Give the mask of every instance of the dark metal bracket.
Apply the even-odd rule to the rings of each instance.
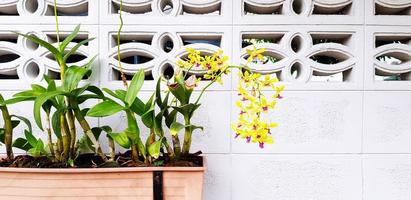
[[[153,171],[153,199],[156,200],[164,200],[163,197],[163,172],[161,171]]]

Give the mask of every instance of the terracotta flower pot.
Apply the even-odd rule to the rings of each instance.
[[[22,168],[0,168],[0,199],[4,200],[35,199],[73,199],[80,200],[89,199],[108,200],[125,199],[152,200],[159,197],[158,191],[163,191],[163,200],[202,200],[203,176],[206,169],[205,159],[203,159],[203,167],[147,167],[113,168],[81,169],[44,169]],[[162,184],[158,184],[159,178],[157,175],[163,175]],[[156,190],[156,195],[153,194]],[[155,177],[157,180],[153,181]]]

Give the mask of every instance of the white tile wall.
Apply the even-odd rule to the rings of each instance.
[[[194,118],[194,123],[205,125],[205,132],[195,132],[192,151],[202,150],[208,158],[208,171],[206,175],[204,199],[211,200],[361,200],[409,200],[411,195],[411,135],[411,102],[410,84],[411,64],[411,0],[194,0],[124,0],[124,35],[131,43],[121,45],[122,53],[152,57],[153,61],[142,65],[129,64],[127,71],[131,75],[139,69],[145,68],[147,73],[152,72],[154,77],[158,77],[166,63],[174,65],[173,60],[181,55],[181,49],[188,45],[184,40],[218,40],[220,44],[196,44],[192,46],[203,51],[223,48],[234,64],[240,64],[246,47],[242,43],[243,38],[274,39],[268,44],[259,44],[267,49],[269,55],[281,60],[274,65],[253,66],[254,70],[266,73],[277,73],[286,87],[283,100],[279,101],[276,112],[269,117],[281,125],[273,131],[276,143],[263,149],[233,137],[229,124],[236,120],[238,111],[235,106],[237,77],[226,77],[224,86],[215,86],[204,95],[203,106]],[[29,87],[32,82],[40,82],[44,73],[55,67],[54,61],[47,58],[42,48],[31,50],[22,39],[15,36],[9,31],[33,32],[44,38],[51,39],[54,33],[54,19],[50,10],[53,0],[7,0],[0,2],[0,55],[16,54],[20,57],[13,61],[0,59],[0,92],[6,96]],[[118,63],[110,57],[116,47],[113,37],[118,27],[118,0],[57,0],[60,15],[60,28],[63,34],[73,29],[75,24],[82,24],[82,37],[97,37],[82,53],[86,56],[98,54],[94,75],[90,81],[103,87],[122,88],[121,82],[113,78],[112,71]],[[112,125],[115,130],[121,130],[125,123],[123,115],[118,115],[98,120],[94,119],[93,124]],[[311,59],[313,55],[337,58],[338,64],[320,64]],[[16,113],[31,116],[31,108],[28,103],[10,108]],[[398,65],[386,64],[375,59],[381,55],[387,55],[400,59]],[[148,99],[154,87],[155,80],[146,82],[140,97]],[[162,43],[168,36],[175,47],[169,54],[162,50]],[[299,78],[293,78],[291,70],[296,62],[301,64]],[[400,81],[379,81],[377,76],[400,76]],[[39,65],[38,73],[28,70],[30,61]],[[172,4],[171,12],[166,11],[167,4]],[[143,45],[140,38],[151,41]],[[37,137],[44,137],[44,133],[38,132]],[[210,15],[198,15],[198,13],[210,13]]]

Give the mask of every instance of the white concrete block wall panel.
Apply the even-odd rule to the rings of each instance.
[[[410,130],[411,126],[409,122],[409,114],[411,111],[411,91],[367,91],[364,96],[364,102],[367,102],[364,106],[364,136],[363,147],[364,153],[411,153],[411,144],[407,141],[411,140]]]
[[[409,154],[399,154],[395,155],[391,154],[384,155],[366,155],[363,157],[364,179],[364,200],[384,200],[388,199],[399,200],[406,200],[410,199],[411,193],[411,158]]]
[[[403,25],[407,26],[410,25],[411,7],[411,0],[365,0],[366,23],[370,25]]]
[[[124,20],[125,24],[145,24],[149,25],[156,24],[168,25],[183,24],[189,24],[193,25],[204,24],[208,24],[212,25],[219,24],[232,25],[232,2],[235,2],[239,0],[136,0],[123,0]],[[118,15],[120,0],[105,0],[100,2],[100,24],[118,24]]]
[[[120,47],[123,63],[122,64],[125,74],[131,76],[143,68],[148,78],[141,90],[154,90],[157,78],[161,76],[165,77],[174,71],[177,59],[186,57],[185,48],[190,47],[205,53],[216,51],[219,49],[224,49],[227,55],[231,55],[231,48],[232,44],[231,35],[231,27],[227,26],[198,26],[194,27],[186,26],[124,26],[122,36],[124,38]],[[122,81],[119,77],[119,70],[117,55],[117,32],[118,26],[112,25],[106,25],[100,27],[101,57],[101,69],[103,70],[100,78],[102,86],[114,88],[123,87]],[[227,76],[224,85],[220,85],[216,84],[210,87],[211,90],[221,90],[230,91],[231,87],[231,76]],[[137,64],[124,61],[123,59],[137,54],[146,60]],[[199,76],[206,72],[202,70],[199,70],[194,73]],[[200,88],[209,82],[206,81],[200,83]]]
[[[254,27],[248,26],[244,26],[234,27],[234,49],[233,47],[235,63],[246,63],[246,49],[250,49],[254,46],[245,41],[252,39],[264,39],[264,42],[256,45],[257,47],[266,49],[265,55],[278,60],[275,63],[269,62],[263,65],[258,65],[250,64],[255,71],[267,74],[275,74],[281,80],[288,90],[363,90],[363,75],[364,71],[363,56],[363,31],[361,26],[333,26],[258,26]],[[323,62],[319,62],[319,57],[327,58],[333,59],[332,63]],[[235,87],[238,82],[238,76],[233,76],[234,81],[233,86]]]
[[[270,199],[293,200],[309,199],[322,200],[361,200],[362,191],[361,170],[361,157],[356,155],[351,156],[341,155],[290,155],[272,155],[268,156],[254,155],[234,155],[232,163],[234,167],[232,173],[232,199],[239,200],[265,200]]]
[[[411,88],[411,26],[389,26],[391,27],[383,26],[367,26],[366,29],[366,54],[365,60],[366,60],[365,66],[366,66],[365,86],[367,90],[410,90]],[[384,79],[390,78],[394,80],[388,81],[381,81]],[[389,59],[384,59],[384,56],[389,56]],[[411,25],[411,15],[410,17],[409,24]]]
[[[0,24],[12,24],[10,25],[19,24],[55,24],[54,11],[54,0],[2,0],[0,3]],[[99,14],[99,4],[100,0],[57,0],[57,10],[59,17],[60,24],[98,24]]]
[[[44,74],[48,74],[57,78],[60,70],[53,56],[44,48],[12,32],[13,31],[28,34],[34,34],[42,39],[52,43],[56,43],[55,26],[49,25],[16,25],[12,26],[11,25],[0,25],[0,54],[3,56],[0,64],[0,90],[19,90],[29,88],[32,83],[38,83],[42,81]],[[92,41],[87,45],[79,48],[78,55],[72,56],[69,64],[81,66],[85,64],[94,56],[98,56],[98,39]],[[74,47],[77,41],[98,36],[98,27],[94,25],[83,25],[79,34],[75,41],[70,44],[67,49]],[[64,39],[76,27],[73,25],[60,25],[61,39]],[[98,82],[99,71],[98,60],[95,64],[94,71],[88,82]]]
[[[188,45],[206,53],[221,48],[230,56],[233,64],[243,63],[242,58],[249,43],[243,39],[266,39],[266,43],[257,45],[267,49],[266,55],[279,62],[252,66],[255,71],[277,75],[286,87],[285,99],[278,101],[277,110],[268,117],[281,125],[272,132],[277,143],[262,150],[256,145],[246,145],[243,140],[235,139],[229,125],[236,120],[238,112],[234,105],[238,80],[236,73],[224,79],[225,85],[214,85],[204,97],[203,106],[194,118],[194,123],[205,125],[205,132],[196,132],[193,141],[193,151],[200,149],[209,157],[209,171],[206,176],[204,199],[209,200],[291,199],[382,200],[409,200],[411,151],[409,143],[409,118],[411,41],[411,0],[170,0],[124,0],[124,30],[122,34],[121,54],[125,73],[130,77],[140,69],[145,69],[148,80],[141,91],[142,98],[148,98],[154,89],[156,78],[173,72],[176,58],[184,57],[183,51]],[[56,62],[46,56],[46,51],[15,35],[11,31],[34,33],[40,37],[55,43],[55,23],[52,10],[53,0],[6,0],[0,2],[0,92],[8,97],[17,91],[29,88],[30,83],[40,83],[43,74],[59,75]],[[82,50],[73,63],[81,64],[94,55],[98,55],[93,76],[87,82],[114,89],[123,88],[118,76],[118,67],[116,55],[116,33],[118,26],[118,12],[119,0],[57,0],[60,26],[63,37],[78,24],[82,24],[80,38],[98,37]],[[124,116],[120,115],[99,119],[90,119],[94,125],[110,125],[119,130],[124,127]],[[18,114],[32,116],[30,102],[11,107]],[[318,63],[318,57],[329,58],[330,62]],[[143,59],[135,63],[132,56],[138,56]],[[390,60],[383,60],[380,56],[389,56]],[[41,137],[46,135],[38,131],[36,136]]]
[[[354,0],[238,0],[234,5],[234,24],[259,24],[263,25],[268,24],[322,24],[363,24],[364,20],[364,1]]]
[[[265,149],[260,149],[258,144],[247,144],[244,139],[234,138],[234,133],[231,134],[232,138],[232,153],[259,154],[286,153],[301,153],[305,154],[314,153],[361,153],[362,126],[361,117],[357,111],[362,109],[362,92],[356,91],[288,91],[283,93],[284,99],[278,101],[274,112],[268,114],[268,116],[263,114],[263,118],[280,125],[276,128],[271,129],[272,135],[275,141],[275,145],[265,145]],[[236,120],[240,111],[234,102],[238,100],[237,92],[233,92],[233,108],[232,119]],[[273,92],[264,92],[268,97]]]

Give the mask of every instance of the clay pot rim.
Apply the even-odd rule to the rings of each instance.
[[[0,172],[21,173],[43,173],[64,174],[88,173],[112,173],[135,172],[151,172],[155,171],[172,172],[205,172],[207,169],[207,162],[205,157],[201,156],[203,160],[203,167],[130,167],[108,168],[22,168],[4,167],[0,167]]]

